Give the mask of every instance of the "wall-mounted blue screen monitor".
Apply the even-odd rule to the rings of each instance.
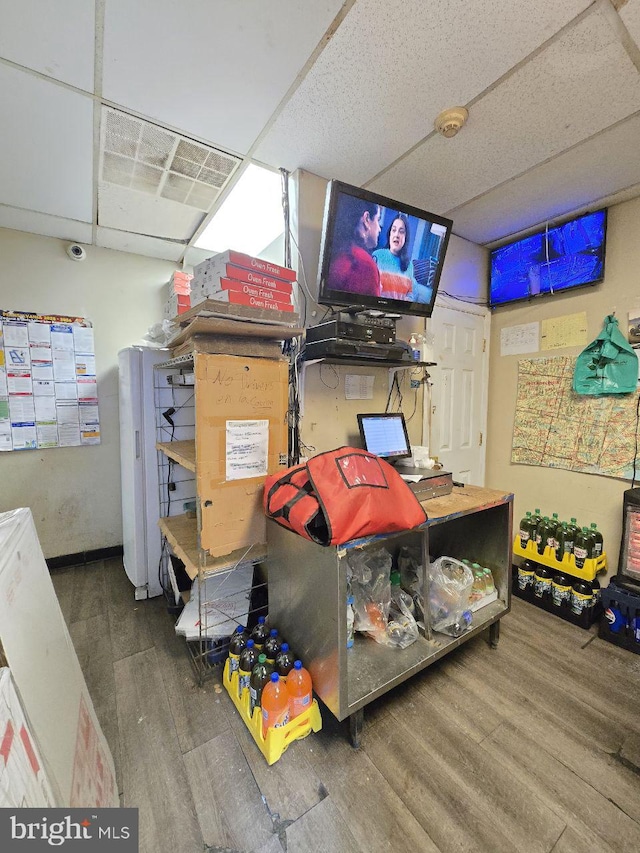
[[[595,284],[603,280],[605,261],[606,209],[587,214],[492,250],[490,268],[489,303],[494,307],[543,295],[549,295],[578,287]]]

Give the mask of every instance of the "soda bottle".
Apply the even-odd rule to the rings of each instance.
[[[557,547],[557,536],[558,528],[560,527],[560,523],[558,513],[553,513],[552,516],[551,522],[553,529],[553,543],[552,548],[555,550]]]
[[[252,671],[249,684],[249,688],[250,716],[253,717],[253,712],[255,708],[260,706],[263,689],[265,685],[270,679],[273,669],[266,659],[266,655],[260,654],[257,662]]]
[[[517,576],[518,586],[520,590],[524,590],[529,587],[533,588],[534,582],[535,564],[529,560],[524,560],[523,564],[518,567],[518,572]]]
[[[239,656],[246,646],[248,638],[247,634],[242,626],[238,626],[232,636],[229,645],[229,677],[231,677],[232,673],[238,671],[239,665]]]
[[[558,531],[557,536],[556,559],[561,562],[564,558],[565,554],[570,556],[573,552],[574,546],[574,534],[567,523],[568,522],[563,522]]]
[[[532,516],[532,523],[536,528],[538,524],[542,519],[541,512],[539,508],[535,508],[534,514]]]
[[[555,548],[555,529],[548,516],[545,516],[542,521],[538,524],[536,532],[536,541],[538,553],[544,555],[546,547],[550,545],[552,549]]]
[[[580,529],[580,528],[577,523],[577,521],[575,517],[571,517],[569,526],[567,527],[573,532],[574,536],[574,541],[576,536]]]
[[[554,606],[559,607],[569,607],[571,602],[572,580],[569,576],[559,573],[552,579],[551,590],[551,599]]]
[[[486,580],[482,567],[476,563],[472,563],[471,568],[474,579],[470,599],[472,602],[481,601],[487,593]]]
[[[263,738],[266,738],[269,729],[284,726],[290,721],[289,706],[289,698],[286,685],[282,683],[278,674],[274,671],[264,686],[261,699],[262,717],[262,730]]]
[[[239,676],[238,687],[238,697],[242,698],[244,691],[249,688],[251,672],[258,661],[258,653],[254,646],[254,640],[248,639],[245,648],[240,655],[238,672]]]
[[[583,568],[586,560],[593,557],[593,540],[587,528],[583,527],[576,535],[574,547],[574,554],[575,564],[577,568]]]
[[[596,523],[591,523],[590,526],[592,533],[591,533],[594,543],[594,552],[593,554],[594,558],[598,558],[603,552],[603,538],[602,534],[598,531]]]
[[[347,598],[347,608],[346,612],[347,634],[346,644],[347,648],[351,648],[354,643],[354,625],[355,617],[353,608],[354,602],[354,596],[350,594]]]
[[[593,603],[595,607],[601,600],[601,586],[596,577],[591,583],[592,590],[593,594]]]
[[[640,609],[636,609],[634,618],[633,623],[633,637],[636,643],[640,643]]]
[[[293,668],[289,674],[286,687],[289,698],[289,703],[290,719],[293,719],[304,712],[310,707],[312,700],[312,682],[310,674],[303,666],[301,661],[296,660]]]
[[[289,648],[289,646],[286,642],[282,644],[281,649],[275,659],[275,670],[279,675],[282,681],[286,682],[286,678],[290,670],[293,668],[295,657]]]
[[[627,618],[618,604],[615,600],[612,600],[610,605],[605,612],[604,615],[608,623],[609,629],[611,633],[622,634],[626,633],[627,625]]]
[[[571,596],[571,612],[577,615],[581,615],[583,611],[593,606],[593,592],[590,584],[586,581],[578,580],[573,585]]]
[[[490,569],[486,567],[482,569],[485,581],[486,594],[490,595],[496,591],[496,589],[492,573]]]
[[[266,624],[266,620],[264,616],[259,616],[258,621],[251,632],[251,639],[253,639],[255,647],[259,652],[263,650],[264,643],[269,634],[269,629]]]
[[[520,522],[519,532],[520,544],[523,549],[526,549],[529,539],[530,541],[532,530],[532,515],[530,511],[527,511],[525,515]]]
[[[538,598],[545,600],[549,599],[551,592],[551,588],[553,575],[552,571],[540,563],[536,568],[534,576],[534,595]]]
[[[446,633],[455,638],[460,637],[471,626],[472,620],[472,612],[466,609],[455,622],[442,628],[442,633]]]
[[[282,642],[278,635],[278,629],[272,628],[270,633],[264,644],[263,650],[267,657],[267,661],[275,665],[275,659],[279,651],[281,650]]]

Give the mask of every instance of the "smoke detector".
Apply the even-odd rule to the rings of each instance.
[[[454,107],[442,111],[435,120],[434,125],[437,131],[445,137],[448,138],[455,136],[465,123],[468,117],[468,110],[463,107]]]

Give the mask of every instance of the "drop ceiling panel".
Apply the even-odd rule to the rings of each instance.
[[[167,125],[235,152],[246,153],[342,6],[341,0],[268,0],[244,0],[237,2],[186,0],[177,6],[172,0],[106,0],[103,75],[103,94],[106,99]]]
[[[85,90],[93,92],[94,68],[94,15],[95,3],[84,0],[57,0],[51,3],[40,0],[0,0],[0,56],[26,67]]]
[[[149,236],[185,241],[189,240],[203,219],[203,212],[170,199],[156,197],[142,191],[136,192],[121,186],[102,183],[99,185],[98,206],[98,222],[102,226]]]
[[[181,258],[184,251],[184,246],[148,236],[128,233],[98,226],[96,237],[96,245],[106,248],[172,261],[177,261]]]
[[[92,240],[92,224],[79,222],[32,211],[8,207],[0,204],[0,227],[51,237],[59,238],[70,241],[90,244]]]
[[[514,180],[449,214],[454,221],[454,232],[475,242],[484,244],[518,232],[553,217],[558,218],[587,206],[595,199],[604,199],[616,193],[622,188],[640,184],[640,157],[628,158],[619,155],[626,151],[637,149],[640,136],[640,116],[635,116]]]
[[[619,14],[622,20],[638,47],[640,47],[640,0],[630,0],[626,4],[619,9]]]
[[[471,107],[468,124],[451,140],[436,134],[370,185],[371,189],[436,212],[449,210],[554,156],[640,109],[640,76],[606,20],[598,11],[593,11]]]
[[[532,4],[478,0],[472,4],[461,0],[425,4],[424,0],[406,0],[399,6],[374,0],[358,0],[256,151],[256,157],[272,165],[304,168],[317,174],[361,184],[379,172],[431,132],[436,115],[445,107],[468,103],[588,6],[585,0],[558,3],[553,0],[541,0]]]
[[[3,118],[3,131],[0,135],[0,203],[88,222],[92,221],[93,121],[93,103],[90,97],[82,95],[12,67],[0,64],[0,114]]]

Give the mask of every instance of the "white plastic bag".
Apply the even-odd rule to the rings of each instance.
[[[429,607],[431,626],[434,631],[439,632],[455,624],[461,624],[463,620],[463,613],[469,609],[470,594],[473,586],[473,573],[469,567],[454,558],[442,556],[429,565]]]

